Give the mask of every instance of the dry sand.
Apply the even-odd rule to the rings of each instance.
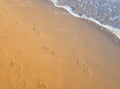
[[[101,30],[100,27],[88,22],[84,20],[75,18],[62,9],[55,8],[52,4],[43,0],[0,0],[0,89],[120,89],[120,45],[117,39],[111,33],[107,32]]]

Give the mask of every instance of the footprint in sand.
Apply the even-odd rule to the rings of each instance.
[[[34,27],[33,30],[34,31],[36,35],[41,35],[40,30],[39,28]]]
[[[43,46],[45,47],[42,47],[42,51],[45,53],[47,53],[51,55],[52,56],[56,56],[56,52],[47,47]]]
[[[55,56],[56,56],[56,52],[55,51],[51,51],[50,54],[50,55]]]
[[[43,42],[46,41],[46,36],[41,32],[41,28],[37,27],[39,28],[35,27],[33,27],[32,30],[35,35],[41,37]]]
[[[76,59],[78,60],[76,62],[78,66],[79,64],[81,68],[82,66],[82,71],[87,74],[92,74],[92,72],[86,62],[80,59]]]
[[[27,85],[27,81],[23,79],[22,78],[23,88],[26,89]]]
[[[8,14],[8,11],[5,9],[3,9],[3,12],[6,14]]]
[[[22,74],[22,70],[20,66],[15,62],[11,61],[10,64],[10,66],[16,70],[21,77]]]
[[[47,87],[47,85],[41,81],[38,81],[37,84],[37,89],[46,89]]]
[[[49,48],[44,46],[43,45],[42,50],[44,53],[49,53]]]
[[[13,19],[10,19],[10,22],[15,24],[19,24],[19,22]]]
[[[13,19],[10,19],[11,24],[12,23],[19,24],[19,22]],[[1,12],[5,13],[3,14],[8,14],[8,11],[6,9],[3,9],[1,10],[0,11]]]
[[[20,79],[21,83],[22,81],[22,86],[23,88],[21,89],[27,89],[27,86],[28,84],[26,80],[22,74],[22,69],[21,68],[16,62],[12,61],[10,63],[11,68],[15,69],[19,75]],[[16,89],[18,89],[17,87]]]
[[[90,69],[87,67],[83,69],[83,72],[87,74],[91,74],[92,73]]]

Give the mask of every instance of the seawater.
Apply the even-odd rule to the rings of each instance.
[[[103,27],[108,29],[108,30],[114,34],[120,39],[120,0],[50,0],[55,6],[61,8],[66,9],[69,13],[78,18],[83,18],[94,22]]]

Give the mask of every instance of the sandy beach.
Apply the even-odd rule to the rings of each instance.
[[[119,39],[114,36],[113,34],[106,30],[101,29],[101,27],[91,22],[81,19],[76,18],[71,15],[66,11],[62,9],[54,7],[53,4],[44,0],[1,0],[0,3],[0,89],[120,89],[120,43]]]

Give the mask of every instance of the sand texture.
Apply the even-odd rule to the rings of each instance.
[[[75,18],[65,11],[61,9],[56,8],[50,3],[44,0],[0,0],[0,89],[120,89],[120,45],[119,41],[115,36],[110,33],[106,31],[102,31],[100,27],[92,23],[86,21],[82,19]]]

